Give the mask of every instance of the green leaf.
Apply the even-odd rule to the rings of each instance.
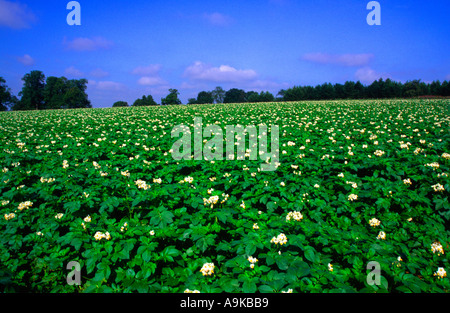
[[[319,256],[315,253],[315,250],[311,247],[306,247],[304,253],[305,258],[311,262],[316,263],[318,263],[320,260]]]
[[[271,287],[267,285],[260,285],[258,288],[259,292],[264,293],[273,293],[275,290]]]
[[[249,279],[248,280],[244,280],[243,286],[242,286],[244,294],[245,293],[255,293],[257,289],[255,282]]]
[[[81,246],[83,243],[82,239],[80,238],[75,238],[71,241],[71,245],[75,247],[74,248],[78,251],[80,250]]]
[[[76,212],[81,208],[81,204],[80,201],[71,201],[73,202],[68,202],[64,204],[64,208],[66,209],[66,214],[72,214]]]
[[[252,243],[248,243],[245,249],[245,251],[246,255],[251,256],[256,252],[256,246]]]
[[[288,259],[285,257],[279,257],[276,259],[276,263],[280,270],[287,270],[289,266],[289,264]]]

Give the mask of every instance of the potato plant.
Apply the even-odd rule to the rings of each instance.
[[[195,291],[206,292],[449,292],[450,215],[449,194],[450,145],[448,100],[397,100],[357,101],[288,102],[71,110],[30,112],[0,112],[0,292],[127,292],[174,293]],[[171,137],[171,130],[182,123],[193,130],[195,116],[201,116],[205,125],[215,124],[224,129],[228,125],[279,125],[279,166],[272,172],[259,171],[261,160],[174,160],[170,152],[176,139]],[[68,263],[74,261],[80,263],[80,284],[67,284]],[[368,262],[379,262],[380,276],[377,284],[370,284]]]

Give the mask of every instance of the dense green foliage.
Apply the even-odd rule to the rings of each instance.
[[[0,287],[0,291],[69,292],[182,292],[187,289],[205,292],[279,292],[291,289],[296,292],[450,292],[449,278],[435,275],[440,267],[449,273],[450,216],[449,195],[450,141],[447,100],[404,100],[400,101],[345,101],[179,106],[20,112],[0,112]],[[224,129],[226,125],[280,125],[280,165],[275,172],[258,172],[261,160],[226,160],[220,161],[172,160],[170,149],[177,138],[170,138],[173,127],[182,123],[193,129],[194,116],[202,116],[204,125],[215,124]],[[81,286],[70,286],[66,283],[67,265],[72,260],[81,264]],[[381,285],[367,285],[367,263],[377,260],[381,267]],[[200,271],[206,263],[214,263],[214,273],[203,276]],[[281,234],[286,235],[286,243],[273,241]]]
[[[15,100],[12,109],[17,111],[22,110],[35,110],[60,109],[92,108],[91,104],[86,93],[88,80],[84,79],[76,80],[69,80],[64,77],[55,77],[51,76],[46,79],[44,74],[40,71],[32,71],[21,78],[24,83],[22,90],[19,94],[21,100]]]
[[[127,102],[125,101],[118,101],[114,103],[113,106],[114,107],[127,107],[129,106]]]
[[[14,105],[18,101],[11,91],[11,89],[6,85],[6,81],[1,77],[0,78],[0,111],[5,111],[7,110]]]
[[[169,89],[169,95],[168,95],[164,98],[161,99],[161,104],[164,105],[176,105],[181,104],[181,100],[178,97],[180,93],[179,93],[177,89]]]
[[[145,95],[141,98],[134,101],[133,106],[137,107],[142,106],[154,106],[158,104],[156,103],[151,95],[147,96]]]
[[[384,80],[380,79],[367,86],[362,85],[359,81],[357,82],[348,81],[343,84],[338,83],[333,85],[329,83],[315,86],[295,86],[286,90],[281,90],[279,94],[286,101],[317,100],[346,99],[375,99],[398,98],[408,98],[424,96],[435,96],[450,97],[450,82],[446,81],[442,83],[439,81],[434,81],[431,83],[426,83],[419,80],[407,81],[406,83],[396,82],[389,79]]]

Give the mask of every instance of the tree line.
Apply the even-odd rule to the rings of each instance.
[[[50,76],[46,78],[42,71],[32,71],[21,78],[24,83],[22,89],[18,95],[20,99],[17,98],[6,85],[6,81],[0,76],[0,110],[2,111],[10,109],[15,110],[34,110],[57,109],[82,108],[93,108],[86,93],[88,80],[84,79],[74,79],[70,80],[64,77],[58,77]]]
[[[439,80],[428,83],[417,80],[408,81],[404,83],[393,81],[389,79],[384,80],[381,78],[368,85],[364,85],[360,82],[347,81],[343,84],[337,83],[336,84],[326,83],[314,86],[296,86],[286,89],[280,90],[276,96],[267,91],[256,92],[235,88],[226,91],[220,86],[211,91],[202,91],[198,93],[197,98],[189,98],[187,104],[238,103],[247,103],[283,101],[322,100],[359,99],[411,98],[425,96],[446,97],[450,97],[450,82],[446,81],[441,83]],[[181,104],[178,98],[179,92],[175,89],[169,89],[170,93],[168,97],[163,99],[161,104]],[[150,95],[136,100],[132,106],[158,105]],[[112,106],[129,106],[125,101],[119,101]],[[172,99],[169,101],[164,99]]]
[[[364,85],[360,82],[347,81],[343,84],[338,83],[334,84],[329,83],[313,86],[296,86],[280,90],[276,96],[267,91],[256,92],[235,88],[226,91],[220,86],[211,91],[202,91],[198,93],[197,97],[188,99],[188,104],[234,103],[315,100],[358,99],[409,98],[425,96],[450,97],[450,82],[437,80],[430,83],[426,83],[419,80],[414,80],[403,83],[381,78],[368,85]],[[0,111],[10,110],[35,110],[81,108],[93,108],[86,92],[88,82],[86,79],[70,80],[64,77],[47,77],[40,71],[31,71],[22,78],[23,87],[18,95],[20,99],[13,94],[4,79],[0,76]],[[182,103],[179,98],[180,92],[176,89],[169,89],[169,94],[161,100],[161,105],[178,105]],[[132,106],[154,106],[158,105],[151,95],[144,95],[133,102]],[[128,107],[128,103],[124,101],[116,101],[112,107]]]

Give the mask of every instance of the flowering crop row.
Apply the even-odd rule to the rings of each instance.
[[[450,207],[449,203],[450,145],[448,100],[388,100],[384,101],[339,101],[156,107],[0,113],[0,291],[67,292],[243,292],[449,292]],[[184,124],[193,129],[195,116],[202,116],[204,126],[215,124],[224,129],[226,125],[279,125],[279,158],[275,172],[264,172],[259,169],[261,161],[252,161],[247,157],[255,147],[246,147],[246,158],[215,160],[174,160],[171,155],[172,144],[171,131],[176,125]],[[66,264],[76,260],[81,266],[81,285],[68,285]],[[381,265],[381,285],[368,285],[366,265],[373,260]]]

